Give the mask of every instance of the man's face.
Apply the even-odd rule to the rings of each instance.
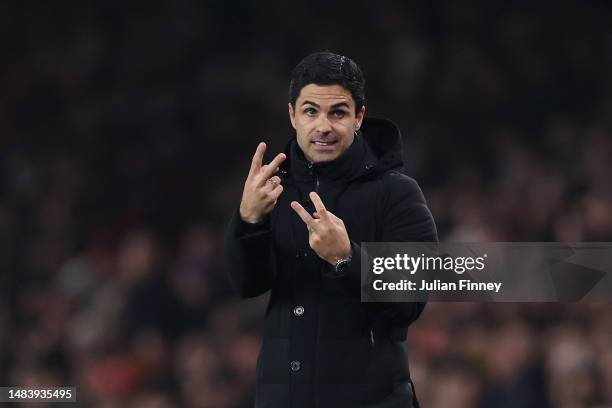
[[[302,150],[307,160],[313,163],[330,161],[340,156],[353,143],[354,133],[360,127],[364,117],[365,109],[363,105],[356,116],[355,111],[355,103],[350,92],[346,89],[339,85],[321,85],[310,84],[302,88],[295,104],[295,110],[289,102],[289,114],[292,125],[296,131],[298,144]]]

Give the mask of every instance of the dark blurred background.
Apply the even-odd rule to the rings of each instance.
[[[0,16],[0,385],[77,385],[79,406],[164,408],[177,407],[252,407],[255,366],[266,299],[238,300],[229,289],[221,259],[223,228],[238,204],[251,157],[258,141],[268,141],[270,154],[280,151],[292,133],[286,109],[289,70],[309,52],[326,49],[350,56],[362,66],[367,78],[367,115],[388,117],[402,128],[408,173],[420,181],[443,239],[459,241],[612,241],[612,22],[609,2],[499,2],[482,0],[398,2],[355,2],[295,1],[274,4],[244,1],[150,1],[138,6],[115,0],[68,2],[1,2]],[[612,304],[541,304],[431,303],[409,333],[410,363],[418,394],[424,407],[588,407],[612,405]]]

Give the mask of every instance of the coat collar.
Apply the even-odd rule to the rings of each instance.
[[[356,136],[353,142],[344,153],[337,158],[331,161],[320,163],[311,163],[305,158],[302,150],[299,146],[295,137],[291,144],[289,153],[290,161],[290,170],[297,182],[311,180],[316,177],[322,180],[337,181],[350,180],[353,175],[358,171],[358,167],[362,163],[366,153],[366,147],[364,142],[361,137]]]
[[[311,164],[306,160],[302,151],[298,144],[295,135],[290,139],[286,146],[285,151],[287,158],[281,167],[281,174],[284,182],[293,179],[297,181],[305,181],[312,180],[316,177],[330,181],[347,182],[365,176],[384,172],[391,169],[401,168],[403,164],[401,157],[401,136],[396,125],[387,119],[366,118],[363,123],[362,128],[349,148],[338,158],[328,162]]]

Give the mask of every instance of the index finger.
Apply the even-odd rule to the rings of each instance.
[[[250,169],[249,174],[250,175],[256,174],[257,170],[258,172],[262,166],[262,162],[266,148],[266,144],[264,142],[260,142],[257,147],[253,157],[252,160]]]
[[[327,218],[328,214],[328,213],[319,195],[315,192],[311,192],[309,195],[313,203],[320,218]]]
[[[262,174],[262,179],[265,180],[269,178],[273,175],[274,175],[281,163],[285,160],[286,156],[284,153],[279,153],[269,164],[263,171]]]
[[[298,214],[304,223],[312,228],[314,223],[314,220],[310,214],[305,210],[301,204],[296,201],[292,201],[291,204],[292,209]]]

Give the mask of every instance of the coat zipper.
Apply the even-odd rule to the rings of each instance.
[[[320,305],[320,300],[321,299],[317,298],[317,308],[316,333],[315,352],[314,371],[315,375],[315,379],[313,383],[314,393],[314,397],[315,407],[320,407],[320,398],[319,391],[318,387],[316,383],[318,376],[318,368],[319,348],[318,344],[320,340],[320,327],[318,314]],[[313,167],[313,163],[309,162],[307,166],[309,170],[309,173],[315,177],[315,191],[318,195],[319,186],[320,184],[318,175]]]
[[[319,180],[318,175],[314,169],[313,168],[313,163],[308,163],[308,165],[307,166],[310,171],[310,174],[315,176],[315,192],[318,193],[320,183]]]

